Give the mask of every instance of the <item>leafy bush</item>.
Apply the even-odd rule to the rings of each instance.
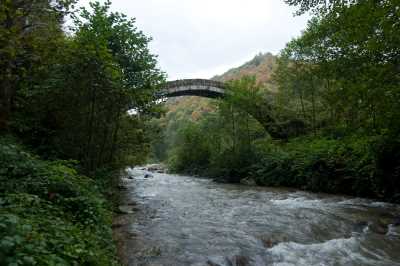
[[[208,175],[213,177],[217,180],[222,181],[226,181],[232,183],[238,183],[243,178],[247,176],[251,166],[256,159],[253,148],[243,145],[238,145],[237,149],[227,149],[221,152],[214,152],[211,161],[209,168],[207,171]]]
[[[204,174],[205,170],[209,167],[209,162],[211,149],[205,136],[197,124],[193,123],[190,123],[183,129],[178,133],[180,138],[179,146],[174,149],[170,152],[170,158],[168,162],[169,168],[171,171],[178,172],[182,172],[192,174]]]
[[[260,141],[257,146],[259,159],[252,166],[250,174],[259,185],[299,187],[308,190],[320,192],[341,193],[359,196],[374,197],[392,201],[396,201],[399,196],[399,180],[398,176],[400,172],[400,143],[388,137],[380,136],[361,137],[357,135],[341,139],[323,138],[306,138],[292,139],[289,143],[281,144]]]
[[[78,175],[76,171],[70,167],[73,162],[66,162],[60,161],[50,162],[44,161],[27,152],[10,140],[0,139],[0,260],[7,265],[116,265],[115,249],[111,234],[111,213],[106,207],[106,202],[99,192],[99,188],[93,180],[87,177]]]

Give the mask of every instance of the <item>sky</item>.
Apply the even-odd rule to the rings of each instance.
[[[304,30],[309,17],[305,15],[298,17],[293,16],[295,9],[286,5],[283,0],[112,0],[112,11],[122,12],[129,17],[136,18],[136,26],[154,40],[150,44],[151,51],[158,56],[159,66],[168,76],[168,80],[191,78],[209,78],[223,73],[233,67],[239,66],[253,58],[256,54],[269,52],[276,54],[294,37],[299,36],[302,30]],[[81,5],[87,5],[90,0],[81,0]]]

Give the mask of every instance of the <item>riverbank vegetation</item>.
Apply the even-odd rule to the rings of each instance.
[[[166,141],[153,144],[160,158],[168,158],[169,166],[172,171],[210,176],[223,181],[236,182],[252,180],[261,185],[288,186],[317,191],[378,198],[400,203],[400,125],[399,120],[400,77],[399,72],[400,44],[400,9],[397,1],[330,1],[330,5],[314,1],[300,0],[286,2],[299,6],[299,14],[310,10],[314,15],[303,34],[289,43],[279,56],[272,77],[273,89],[257,83],[255,78],[247,77],[228,83],[229,95],[221,102],[213,103],[218,113],[205,112],[200,118],[188,119],[178,114],[170,113],[160,126],[166,129],[160,133]],[[177,134],[172,132],[172,128],[179,129]],[[161,152],[169,149],[169,153]]]
[[[85,176],[79,175],[76,169],[77,162],[71,161],[45,161],[28,152],[13,140],[2,138],[0,142],[0,180],[1,184],[0,191],[0,261],[5,265],[117,265],[117,261],[111,228],[112,217],[111,206],[99,192],[106,188],[101,185],[103,180],[95,180]]]
[[[118,171],[124,166],[144,162],[149,147],[144,121],[148,114],[159,113],[154,104],[154,93],[164,80],[164,75],[156,66],[156,57],[149,52],[148,45],[150,39],[137,29],[134,21],[121,14],[110,12],[110,1],[103,4],[92,2],[89,9],[75,9],[75,0],[45,0],[23,1],[5,0],[0,2],[0,215],[0,261],[6,265],[113,265],[117,263],[111,232],[112,204],[105,199],[114,193]]]

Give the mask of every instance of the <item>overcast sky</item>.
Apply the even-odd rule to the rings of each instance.
[[[223,73],[229,69],[238,66],[251,59],[259,52],[269,52],[276,54],[294,37],[298,36],[305,27],[308,16],[296,17],[292,16],[294,9],[286,5],[283,0],[113,0],[112,10],[121,12],[136,19],[138,28],[153,39],[150,47],[152,52],[158,55],[160,69],[168,73],[168,80],[188,78],[209,78],[215,75]],[[82,4],[87,4],[90,0],[81,0]]]

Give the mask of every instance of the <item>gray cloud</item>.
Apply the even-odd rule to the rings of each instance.
[[[237,66],[252,58],[257,52],[267,52],[278,53],[292,37],[298,36],[305,27],[308,16],[293,17],[294,10],[286,5],[282,0],[144,0],[113,0],[112,9],[137,19],[137,26],[147,35],[152,36],[151,50],[159,56],[160,68],[168,73],[169,79],[192,78],[208,78],[216,74],[220,74],[232,67]],[[83,5],[89,0],[83,0]]]

